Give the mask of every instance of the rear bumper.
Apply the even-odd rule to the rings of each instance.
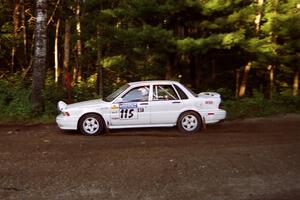
[[[201,113],[201,116],[205,119],[205,123],[207,124],[211,124],[221,122],[225,120],[226,116],[226,114],[227,114],[225,110],[219,109],[217,110],[212,110],[206,111]]]
[[[78,119],[73,117],[68,116],[64,116],[61,114],[56,117],[56,122],[59,128],[65,130],[76,130],[77,128],[77,123]]]

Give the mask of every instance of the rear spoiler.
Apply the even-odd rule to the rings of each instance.
[[[214,92],[202,92],[200,93],[196,96],[201,97],[210,97],[219,98],[222,96],[218,93]]]

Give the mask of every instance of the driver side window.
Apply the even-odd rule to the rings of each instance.
[[[143,86],[141,87],[133,88],[122,97],[122,102],[139,102],[148,101],[149,97],[149,86]]]

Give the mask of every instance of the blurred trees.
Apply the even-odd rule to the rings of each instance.
[[[52,82],[59,88],[64,88],[65,96],[76,100],[76,92],[70,92],[84,85],[91,87],[92,95],[103,96],[120,85],[127,81],[154,79],[175,79],[187,84],[196,91],[209,90],[217,90],[225,95],[234,97],[251,96],[255,92],[264,93],[266,98],[271,98],[275,94],[285,93],[291,95],[298,95],[299,89],[300,29],[300,3],[296,0],[133,0],[48,0],[47,13],[47,46],[47,63],[38,65],[42,70],[44,66],[48,73],[48,80],[41,76],[41,81]],[[35,2],[30,0],[0,0],[0,76],[4,78],[16,73],[22,74],[25,82],[35,80],[33,71],[36,61],[33,56],[38,47],[35,42],[38,36],[34,30],[38,25]]]

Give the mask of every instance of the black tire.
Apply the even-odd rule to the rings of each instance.
[[[191,111],[189,111],[182,113],[179,117],[177,122],[177,126],[180,131],[186,134],[192,134],[196,133],[201,129],[202,125],[202,121],[200,115],[195,112]]]
[[[83,135],[94,136],[103,133],[105,124],[103,120],[99,115],[90,113],[92,114],[87,114],[80,118],[78,125],[78,127],[80,131]]]

